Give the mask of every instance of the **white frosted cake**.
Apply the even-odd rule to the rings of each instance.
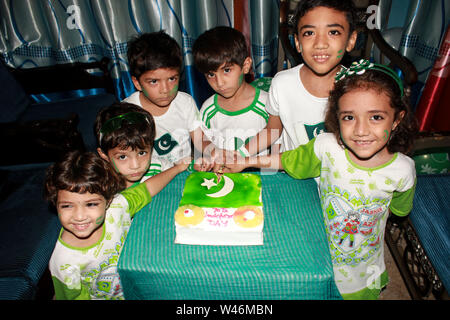
[[[263,232],[264,218],[261,197],[261,179],[258,174],[238,173],[224,174],[218,183],[216,174],[209,172],[195,172],[187,177],[180,204],[175,214],[176,237],[174,243],[200,245],[263,245]]]

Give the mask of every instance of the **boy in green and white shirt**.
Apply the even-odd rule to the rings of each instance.
[[[207,139],[218,149],[211,158],[215,158],[226,150],[234,151],[241,150],[245,153],[245,144],[267,125],[268,115],[265,109],[265,105],[268,98],[268,93],[252,86],[244,80],[245,75],[251,70],[252,60],[248,53],[245,37],[237,30],[230,27],[220,26],[202,33],[195,42],[193,48],[194,63],[198,70],[204,74],[209,84],[216,93],[204,102],[200,111],[200,115],[202,122],[202,130]]]
[[[268,93],[256,87],[254,99],[248,107],[237,111],[229,111],[221,107],[218,103],[218,94],[213,95],[205,101],[200,111],[202,122],[202,130],[211,142],[220,149],[231,150],[238,150],[243,146],[261,130],[267,125],[268,114],[265,110],[265,104],[267,100]]]
[[[155,140],[153,148],[151,161],[148,170],[141,180],[141,182],[151,176],[165,171],[186,157],[190,157],[192,152],[191,141],[199,151],[202,146],[198,146],[196,136],[202,137],[200,125],[198,108],[194,99],[188,93],[179,91],[179,83],[182,71],[183,57],[181,48],[175,39],[163,31],[139,34],[129,42],[127,54],[130,71],[131,79],[137,91],[122,101],[136,105],[150,113],[153,117],[156,128]]]

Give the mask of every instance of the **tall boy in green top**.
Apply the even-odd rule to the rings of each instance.
[[[216,93],[205,101],[201,107],[200,114],[202,125],[202,130],[207,137],[214,145],[217,150],[209,150],[212,158],[221,161],[220,156],[225,155],[224,150],[238,151],[266,126],[268,117],[265,107],[268,93],[252,86],[245,81],[245,75],[251,70],[252,60],[249,56],[245,38],[242,33],[231,27],[220,26],[209,30],[200,35],[194,44],[193,49],[194,62],[197,69],[204,74],[209,84]]]

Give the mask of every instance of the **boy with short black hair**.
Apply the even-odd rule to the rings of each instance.
[[[294,16],[296,29],[295,40],[296,49],[302,55],[304,63],[287,70],[283,70],[276,74],[271,83],[268,102],[266,108],[269,114],[268,125],[257,137],[245,146],[250,154],[255,154],[274,143],[281,136],[281,152],[294,149],[300,145],[305,144],[324,130],[325,111],[328,99],[329,93],[334,87],[335,75],[341,68],[341,62],[346,52],[350,52],[356,43],[357,35],[355,28],[356,21],[355,8],[351,0],[301,0],[298,4]]]
[[[245,75],[250,72],[252,64],[245,38],[242,33],[231,27],[220,26],[209,30],[200,35],[194,44],[193,49],[194,62],[197,69],[204,74],[208,83],[216,93],[204,102],[200,111],[203,132],[216,148],[224,150],[240,151],[256,134],[266,126],[268,117],[265,107],[268,95],[265,91],[255,88],[245,81]]]
[[[153,116],[156,126],[156,134],[152,157],[152,163],[149,170],[154,173],[165,171],[183,158],[191,155],[191,139],[194,140],[194,133],[201,135],[198,109],[194,100],[188,93],[178,91],[180,75],[182,68],[182,56],[180,47],[177,42],[163,31],[140,34],[130,41],[127,52],[131,78],[137,91],[122,101],[135,104],[143,108]]]
[[[151,162],[151,154],[153,149],[155,133],[155,125],[152,115],[142,108],[134,104],[123,102],[115,103],[100,110],[97,115],[94,127],[97,140],[97,152],[101,158],[110,163],[114,170],[124,178],[127,188],[144,181],[155,173],[149,169]]]

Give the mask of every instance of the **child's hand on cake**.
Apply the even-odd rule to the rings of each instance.
[[[213,170],[216,173],[222,174],[225,173],[235,173],[240,172],[248,168],[255,168],[278,169],[282,169],[281,162],[281,154],[276,154],[272,155],[253,157],[239,157],[233,162],[228,162],[224,164],[215,164]]]
[[[191,163],[192,159],[191,157],[185,157],[175,162],[173,166],[155,175],[144,181],[150,194],[152,197],[159,193],[175,176],[184,171],[188,168]]]
[[[240,155],[235,151],[217,148],[214,148],[211,152],[211,159],[213,160],[214,164],[224,164],[230,162],[234,163]]]
[[[247,165],[246,165],[244,160],[242,158],[241,161],[237,161],[233,163],[221,164],[216,164],[213,169],[214,172],[218,174],[229,173],[235,173],[240,172],[247,168]]]
[[[193,165],[194,170],[199,171],[211,171],[215,165],[213,161],[212,160],[206,157],[200,157],[202,158],[198,158],[194,163],[194,167]]]

